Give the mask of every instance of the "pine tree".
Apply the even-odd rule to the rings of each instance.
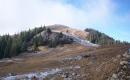
[[[38,37],[35,37],[33,40],[33,50],[36,51],[38,50]]]

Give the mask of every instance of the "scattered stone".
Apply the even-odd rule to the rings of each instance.
[[[125,77],[129,80],[130,80],[130,76]]]
[[[39,79],[35,76],[34,76],[30,79],[33,80],[37,80]]]
[[[10,73],[7,75],[11,76],[15,76],[17,74],[13,73]]]
[[[125,65],[123,65],[122,69],[127,69],[127,66]]]
[[[127,65],[128,63],[128,61],[122,61],[121,60],[120,65]]]
[[[66,73],[64,74],[66,79],[67,78],[69,77],[69,73]]]
[[[68,57],[64,58],[63,62],[64,61],[77,61],[82,59],[82,56],[75,56],[71,57]]]
[[[120,67],[117,71],[117,73],[112,75],[113,76],[107,79],[110,80],[130,80],[130,75],[129,77],[130,74],[128,74],[128,70],[130,67],[130,52],[128,54],[127,52],[123,54],[122,57],[118,56],[119,57],[120,57],[122,61],[120,61],[120,66],[118,67]],[[128,50],[130,51],[130,49]]]
[[[124,56],[122,57],[129,58],[130,58],[130,55],[127,53],[126,53],[122,55]]]
[[[121,55],[117,55],[117,58],[121,58]]]
[[[73,80],[70,78],[64,78],[64,80]]]
[[[83,58],[87,58],[91,56],[90,54],[85,54],[87,55],[83,55]]]
[[[73,68],[79,69],[81,67],[77,65],[78,66],[76,66]]]
[[[113,74],[112,76],[114,79],[118,78],[118,75],[117,74]]]
[[[72,73],[73,77],[75,74],[76,73]]]

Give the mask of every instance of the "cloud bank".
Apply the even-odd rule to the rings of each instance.
[[[0,34],[3,34],[8,33],[13,34],[20,31],[42,25],[59,24],[67,25],[75,28],[84,29],[87,27],[89,27],[97,29],[101,31],[103,31],[111,35],[116,37],[114,38],[119,38],[114,35],[109,33],[115,27],[112,27],[117,25],[112,21],[114,21],[119,22],[119,21],[120,18],[119,16],[115,16],[114,14],[116,10],[117,6],[112,0],[78,0],[76,1],[80,1],[80,4],[76,5],[78,4],[74,3],[75,0],[0,0]],[[124,22],[125,24],[125,18],[123,16],[121,20],[123,20],[124,18]],[[123,23],[123,21],[121,21],[120,22],[121,22]],[[69,2],[70,1],[71,1],[73,2]]]

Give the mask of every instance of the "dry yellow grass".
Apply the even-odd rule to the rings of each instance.
[[[73,45],[66,44],[68,45],[64,45],[64,47],[59,47],[50,49],[46,47],[40,47],[41,52],[42,52],[40,56],[34,55],[36,56],[26,56],[22,57],[23,61],[10,62],[4,63],[0,63],[0,76],[7,75],[5,74],[12,73],[17,73],[19,74],[26,73],[34,71],[42,71],[47,68],[53,68],[66,66],[77,65],[81,66],[80,73],[78,74],[82,74],[86,75],[82,78],[84,78],[84,80],[104,80],[108,77],[112,75],[113,72],[115,72],[118,66],[118,62],[119,60],[116,56],[120,54],[122,54],[130,47],[126,46],[115,46],[111,47],[111,46],[103,48],[96,48],[98,49],[92,48],[90,49],[83,46],[76,44],[71,44]],[[70,62],[62,63],[61,60],[66,57],[73,56],[81,55],[81,54],[85,55],[86,54],[91,54],[91,56],[87,58],[84,58],[78,61],[74,61]],[[64,80],[60,77],[56,77],[56,80]],[[116,59],[118,60],[113,60]]]

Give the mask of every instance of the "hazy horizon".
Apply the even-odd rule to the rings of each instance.
[[[100,31],[112,37],[117,40],[125,41],[129,41],[130,43],[130,37],[129,33],[130,29],[130,22],[129,24],[130,18],[130,0],[0,0],[0,35],[7,34],[12,34],[17,33],[24,30],[28,30],[30,28],[38,27],[45,24],[46,25],[60,24],[79,29],[84,30],[82,29],[88,28],[92,28]]]

